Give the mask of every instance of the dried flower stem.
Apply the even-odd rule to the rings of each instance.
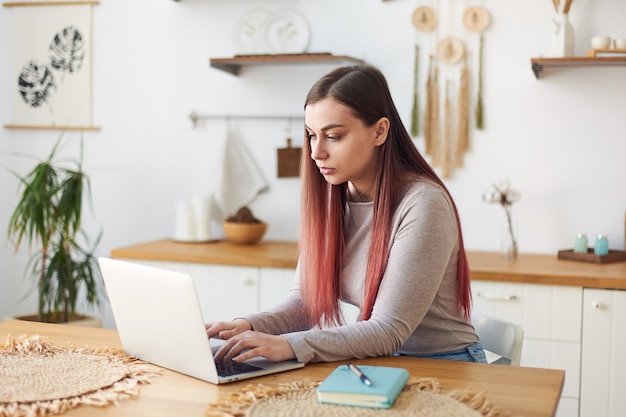
[[[424,116],[424,125],[423,129],[424,141],[425,154],[431,157],[432,147],[432,118],[433,96],[433,57],[434,56],[430,55],[427,81],[426,88],[426,102]]]
[[[571,5],[573,2],[573,0],[552,0],[552,2],[555,8],[556,14],[561,13],[561,11],[560,7],[561,1],[565,1],[562,12],[563,13],[567,14],[569,12]]]
[[[431,165],[435,166],[439,166],[441,153],[440,148],[441,145],[440,140],[440,115],[439,110],[440,104],[439,95],[439,86],[438,75],[439,71],[438,67],[434,67],[434,73],[431,87],[432,87],[431,118],[430,128],[431,130],[431,137],[430,141],[431,151]]]
[[[444,114],[443,138],[441,145],[441,151],[440,158],[442,171],[442,178],[447,180],[450,176],[450,153],[451,131],[451,112],[450,87],[450,80],[446,80],[445,89]]]
[[[514,259],[517,258],[518,252],[518,248],[516,238],[514,232],[512,217],[512,204],[503,204],[503,208],[504,208],[507,219],[508,230],[511,240],[512,246],[509,254],[507,247],[507,256]]]
[[[469,77],[467,65],[465,62],[461,71],[461,77],[458,98],[458,116],[457,123],[458,123],[456,135],[454,158],[454,166],[458,168],[463,165],[463,155],[469,148],[469,93]]]
[[[419,56],[419,46],[415,44],[414,78],[413,105],[411,115],[411,136],[416,138],[419,134],[420,127],[419,124],[419,109],[418,86],[418,78]]]
[[[563,13],[567,14],[568,13],[572,3],[573,3],[573,0],[565,0],[565,5],[563,11]]]
[[[477,99],[475,107],[475,115],[476,129],[482,130],[484,126],[484,120],[482,94],[483,83],[482,76],[483,54],[483,37],[482,32],[480,36],[479,51],[479,58],[478,81],[478,88]]]

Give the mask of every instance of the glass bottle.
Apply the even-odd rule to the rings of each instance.
[[[574,245],[573,252],[578,253],[587,253],[588,251],[588,241],[587,237],[585,233],[578,233],[575,240]]]
[[[608,253],[608,240],[607,235],[603,234],[598,234],[598,235],[595,242],[594,253],[597,255],[607,255]]]

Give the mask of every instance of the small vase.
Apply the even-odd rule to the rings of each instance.
[[[515,260],[518,256],[518,232],[517,221],[513,211],[512,206],[505,206],[505,214],[501,234],[501,257],[506,260]]]
[[[551,39],[551,55],[555,57],[570,57],[575,55],[575,38],[574,29],[568,18],[568,13],[560,13],[553,20],[553,31]]]

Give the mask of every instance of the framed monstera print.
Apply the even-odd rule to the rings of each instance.
[[[37,6],[12,8],[13,37],[11,58],[10,91],[12,103],[12,115],[11,124],[4,126],[8,128],[77,129],[94,130],[92,117],[92,57],[93,53],[92,30],[92,13],[94,2],[38,2]],[[19,7],[20,2],[12,4]]]

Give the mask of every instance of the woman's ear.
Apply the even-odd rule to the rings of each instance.
[[[390,124],[390,120],[386,117],[381,117],[374,126],[375,132],[375,138],[374,142],[375,146],[380,146],[385,143],[388,135]]]

